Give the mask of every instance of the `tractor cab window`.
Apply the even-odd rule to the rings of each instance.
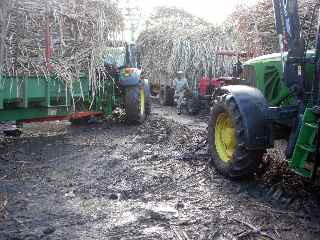
[[[254,87],[256,87],[256,74],[255,67],[250,65],[245,65],[243,68],[242,77],[243,75],[244,80],[245,80],[247,85]]]
[[[137,48],[135,44],[128,44],[127,49],[128,49],[127,56],[127,65],[130,67],[136,68],[138,67],[137,54]]]
[[[108,64],[120,67],[125,65],[126,61],[125,62],[126,52],[126,48],[124,47],[109,47],[111,48],[107,48],[106,50],[105,64]]]

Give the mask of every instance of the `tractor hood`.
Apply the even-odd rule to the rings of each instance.
[[[272,53],[274,54],[270,54],[257,57],[249,60],[244,63],[244,65],[253,65],[258,63],[262,63],[275,62],[280,62],[281,60],[281,53]],[[306,59],[311,59],[315,57],[315,50],[308,50],[306,54]],[[285,52],[284,54],[284,58],[286,61],[287,56],[287,52]]]
[[[281,104],[290,104],[289,90],[283,80],[283,66],[280,53],[271,54],[262,56],[252,59],[248,61],[243,64],[243,78],[247,81],[250,86],[258,88],[263,94],[271,106],[278,106]],[[306,52],[305,77],[305,86],[308,91],[311,91],[314,72],[314,64],[313,64],[315,56],[315,50],[310,50]],[[286,51],[283,56],[285,61],[286,61],[288,53]],[[283,102],[283,99],[287,99],[286,103]]]

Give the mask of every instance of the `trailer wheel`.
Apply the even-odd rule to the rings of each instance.
[[[187,110],[189,115],[196,115],[198,114],[200,110],[200,106],[198,98],[194,97],[189,97],[187,101]]]
[[[146,105],[145,90],[144,86],[139,85],[137,86],[132,86],[127,88],[125,92],[124,103],[125,101],[125,108],[127,116],[127,122],[133,124],[140,124],[144,122],[146,118]]]
[[[160,88],[159,98],[160,100],[160,104],[164,106],[172,106],[174,103],[174,89],[173,89],[169,86],[165,86]]]
[[[245,146],[244,134],[245,130],[242,119],[248,116],[241,116],[237,104],[233,99],[228,98],[225,94],[213,107],[210,114],[208,129],[208,134],[209,152],[214,166],[224,176],[234,179],[240,179],[251,176],[256,172],[258,166],[262,159],[265,150],[248,150]]]
[[[151,89],[149,83],[148,79],[147,81],[146,79],[144,83],[145,93],[145,111],[147,116],[151,114],[152,105],[151,96]]]
[[[7,130],[3,131],[4,135],[8,137],[17,137],[21,136],[22,132],[21,130],[17,129],[13,130]]]

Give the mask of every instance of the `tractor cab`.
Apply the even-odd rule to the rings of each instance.
[[[139,65],[138,58],[137,49],[135,44],[125,42],[127,43],[120,43],[115,46],[108,47],[105,51],[104,66],[103,72],[104,72],[101,76],[105,79],[112,79],[116,81],[120,88],[123,87],[138,84],[141,79],[141,69],[139,69]]]

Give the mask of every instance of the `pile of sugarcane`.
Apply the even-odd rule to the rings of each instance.
[[[140,54],[140,60],[148,78],[153,82],[157,82],[174,78],[177,71],[184,71],[188,79],[193,80],[205,75],[215,77],[229,75],[232,71],[232,64],[236,61],[236,57],[225,56],[220,54],[221,50],[232,50],[232,42],[226,31],[221,27],[215,26],[180,9],[174,8],[159,7],[146,23],[146,30],[141,33],[137,42]]]
[[[275,25],[273,9],[273,4],[271,0],[260,0],[254,5],[249,7],[244,5],[238,7],[229,18],[226,24],[232,33],[232,37],[234,40],[235,47],[247,52],[250,56],[257,56],[280,51],[279,46],[279,41],[275,29]],[[318,16],[318,10],[314,11],[316,4],[319,4],[319,0],[298,0],[300,8],[299,10],[303,36],[307,39],[309,39],[308,44],[308,48],[312,48],[315,41],[315,33],[317,25]]]
[[[0,73],[12,76],[28,76],[28,75],[49,77],[54,75],[63,80],[72,87],[72,81],[78,81],[81,72],[88,74],[93,85],[98,85],[95,72],[98,66],[103,62],[102,58],[104,53],[104,49],[112,42],[122,39],[123,20],[122,15],[117,5],[110,0],[0,0]]]

